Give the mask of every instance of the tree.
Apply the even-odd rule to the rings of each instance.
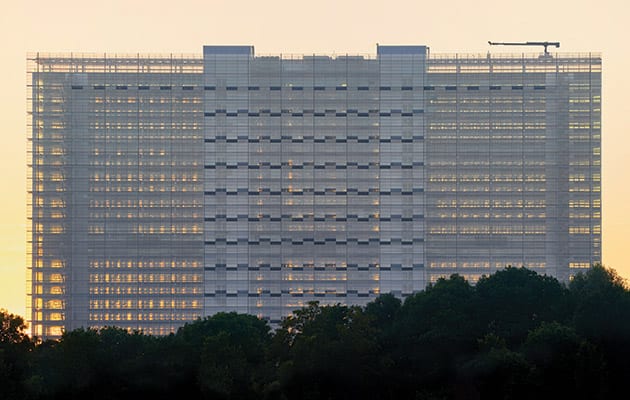
[[[535,328],[545,321],[555,321],[564,322],[570,319],[566,289],[555,278],[538,274],[533,271],[522,268],[509,267],[490,276],[481,278],[475,288],[477,300],[479,320],[486,330],[506,339],[508,346],[516,346],[524,341],[529,331]]]
[[[287,349],[278,356],[279,365],[280,385],[287,398],[315,399],[324,398],[328,399],[345,398],[377,398],[374,390],[379,387],[377,376],[380,371],[378,358],[379,352],[374,329],[361,307],[336,305],[322,307],[316,302],[311,302],[308,306],[295,312],[293,316],[286,319],[273,340],[280,341],[275,346]]]
[[[392,294],[384,294],[379,296],[374,300],[366,305],[364,310],[365,314],[370,320],[373,327],[379,332],[379,336],[384,340],[392,334],[392,329],[394,322],[398,316],[402,305],[401,300],[396,297]]]
[[[6,310],[0,308],[0,346],[29,343],[30,339],[26,333],[26,325],[22,317],[10,313]]]
[[[569,284],[570,293],[574,308],[573,322],[578,332],[595,341],[595,342],[613,340],[630,337],[630,293],[627,288],[625,281],[612,270],[599,265],[591,268],[585,273],[578,274]]]
[[[585,273],[578,274],[569,284],[569,288],[574,311],[572,323],[577,333],[584,337],[602,352],[607,367],[610,392],[625,390],[625,380],[630,373],[630,292],[625,281],[612,270],[599,265],[591,268]]]
[[[392,355],[396,369],[399,373],[398,397],[407,398],[427,395],[426,391],[443,396],[453,396],[452,390],[456,387],[457,364],[460,359],[470,357],[477,349],[476,338],[480,336],[474,288],[460,275],[453,275],[448,279],[440,279],[434,284],[406,299],[395,322],[395,349]]]
[[[29,388],[32,393],[39,393],[42,398],[77,398],[88,397],[94,399],[119,399],[136,398],[140,395],[154,397],[163,394],[169,383],[164,377],[156,356],[162,354],[155,349],[156,338],[116,327],[108,327],[101,329],[79,329],[64,333],[59,341],[48,341],[39,345],[33,355]]]
[[[479,350],[472,359],[461,366],[459,373],[463,382],[463,386],[468,393],[467,398],[494,399],[500,400],[527,399],[531,398],[529,389],[531,385],[529,381],[531,366],[522,354],[508,349],[505,340],[494,334],[490,333],[478,340]]]
[[[596,399],[601,398],[606,398],[603,386],[604,380],[604,363],[602,357],[592,345],[578,335],[573,328],[555,322],[544,323],[529,333],[522,350],[526,358],[533,366],[530,380],[533,391],[532,397],[539,396],[554,398]]]
[[[271,338],[268,324],[254,316],[234,313],[219,313],[209,317],[198,320],[179,329],[174,338],[175,346],[172,350],[178,351],[177,359],[183,369],[196,378],[195,384],[207,398],[260,398],[264,385],[266,354],[269,347]]]
[[[33,343],[26,333],[26,325],[23,319],[19,316],[10,313],[4,309],[0,309],[0,398],[5,399],[14,399],[23,398],[23,383],[27,369],[28,356],[33,347]]]
[[[475,320],[476,308],[474,304],[474,288],[462,277],[458,275],[453,275],[448,279],[441,278],[434,284],[428,286],[425,290],[407,298],[399,313],[397,323],[401,325],[397,330],[407,336],[416,336],[420,335],[431,336],[458,336],[462,335],[469,336],[469,330],[475,328]]]
[[[524,269],[508,268],[482,280],[474,287],[459,275],[439,280],[422,291],[406,298],[404,303],[392,295],[382,295],[364,307],[339,305],[321,306],[316,301],[293,313],[272,336],[266,322],[248,314],[222,313],[186,324],[174,334],[158,338],[118,328],[82,329],[64,333],[60,340],[34,344],[26,335],[24,320],[5,311],[0,311],[0,399],[42,399],[89,398],[98,400],[142,398],[273,399],[346,399],[350,398],[383,399],[413,398],[422,399],[473,398],[496,399],[521,399],[550,396],[583,399],[605,398],[624,389],[625,377],[630,375],[630,292],[625,282],[612,271],[598,266],[574,278],[568,289],[553,279]]]

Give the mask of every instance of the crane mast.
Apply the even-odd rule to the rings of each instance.
[[[560,42],[547,42],[549,41],[541,42],[496,42],[488,41],[488,44],[492,46],[500,45],[507,46],[544,46],[544,55],[547,56],[549,55],[548,50],[548,46],[552,46],[558,48],[560,47]]]

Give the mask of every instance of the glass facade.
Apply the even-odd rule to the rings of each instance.
[[[432,55],[425,46],[378,46],[376,56],[256,56],[252,46],[204,46],[203,55],[128,56],[35,54],[29,57],[31,127],[31,263],[29,271],[29,315],[34,335],[53,338],[74,327],[115,325],[165,335],[190,320],[221,311],[251,313],[274,323],[309,302],[365,304],[380,293],[407,296],[442,276],[459,273],[472,281],[507,265],[523,266],[564,279],[601,260],[601,59],[599,55]]]
[[[426,128],[426,256],[429,281],[458,272],[473,281],[505,265],[522,266],[566,280],[576,271],[601,261],[601,62],[599,55],[580,55],[541,56],[535,55],[478,57],[466,56],[439,56],[431,58],[426,72],[430,86],[425,87]]]
[[[203,118],[201,78],[202,60],[177,57],[57,57],[40,55],[32,59],[32,219],[32,288],[31,301],[32,334],[45,337],[57,337],[62,330],[86,326],[116,325],[131,329],[142,329],[149,334],[167,334],[185,322],[203,315],[203,181]]]

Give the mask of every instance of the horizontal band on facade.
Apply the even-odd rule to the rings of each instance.
[[[342,191],[314,191],[316,190],[305,188],[307,189],[278,190],[262,189],[258,191],[239,192],[235,190],[233,191],[223,190],[209,191],[205,191],[203,195],[210,196],[220,195],[233,196],[245,195],[252,196],[263,196],[267,195],[274,196],[302,196],[309,195],[330,197],[328,196],[350,196],[354,195],[361,196],[369,196],[373,195],[388,196],[396,195],[405,196],[412,196],[419,193],[424,193],[424,189],[418,188],[411,190],[394,189],[388,190],[377,190],[350,192]],[[479,190],[480,192],[484,192],[483,190]]]
[[[399,238],[386,239],[382,239],[375,237],[367,239],[351,238],[342,239],[330,238],[326,238],[322,240],[307,237],[300,240],[293,238],[271,239],[269,238],[257,240],[251,240],[247,238],[239,239],[233,239],[217,238],[213,240],[205,240],[204,245],[231,245],[235,246],[240,245],[250,245],[254,246],[261,245],[277,245],[288,244],[301,245],[309,243],[316,245],[325,245],[329,243],[343,246],[354,243],[361,245],[368,245],[371,243],[383,245],[404,245],[411,246],[411,245],[424,242],[425,238],[416,238],[403,240]]]
[[[354,142],[359,143],[368,143],[376,145],[380,143],[408,143],[421,142],[425,137],[417,135],[409,138],[397,137],[393,136],[389,137],[371,138],[348,137],[344,138],[338,138],[334,137],[328,138],[322,138],[306,137],[298,138],[294,137],[258,139],[259,138],[228,138],[224,136],[219,136],[204,139],[204,143],[238,143],[242,144],[251,143],[327,143],[350,143]]]
[[[257,222],[261,221],[294,222],[310,221],[319,222],[351,222],[355,221],[360,222],[368,222],[373,221],[390,222],[394,221],[408,222],[419,221],[423,219],[424,215],[419,215],[412,217],[390,216],[392,217],[374,216],[367,216],[361,217],[357,216],[337,217],[330,216],[324,217],[302,217],[284,216],[280,217],[266,214],[261,217],[244,216],[228,217],[222,216],[208,217],[204,218],[204,222],[219,222],[223,221],[230,222]]]
[[[464,89],[472,91],[485,90],[500,90],[504,89],[521,90],[525,89],[540,90],[545,90],[547,85],[509,85],[505,86],[499,85],[479,86],[475,85],[455,86],[451,85],[441,86],[340,86],[296,86],[292,85],[274,86],[210,86],[188,85],[179,86],[165,85],[156,86],[128,84],[130,85],[110,84],[98,84],[91,86],[93,90],[104,90],[108,89],[119,90],[127,90],[131,89],[144,90],[165,90],[180,89],[186,91],[202,90],[207,91],[262,91],[260,90],[277,91],[285,90],[292,91],[303,91],[307,90],[318,91],[346,91],[351,90],[364,91],[433,91],[437,89],[441,89],[449,91],[453,90]],[[81,90],[90,86],[82,85],[71,85],[71,89],[76,90]]]
[[[306,162],[299,164],[290,164],[282,162],[280,163],[262,162],[250,163],[244,162],[228,164],[227,162],[217,162],[204,165],[204,169],[236,169],[246,167],[249,169],[263,169],[266,167],[272,169],[293,169],[297,170],[311,167],[314,169],[345,169],[354,167],[358,169],[384,169],[401,168],[403,169],[424,166],[424,162],[400,163],[402,162],[379,163],[375,162],[363,164],[353,163],[343,163],[327,162],[323,164],[317,164]]]
[[[263,268],[288,268],[294,271],[296,268],[303,269],[328,270],[364,269],[363,270],[378,268],[424,268],[424,263],[417,263],[406,265],[399,263],[382,264],[370,263],[363,264],[351,263],[340,265],[333,263],[321,264],[318,266],[312,263],[304,263],[299,265],[295,264],[282,264],[260,263],[253,265],[245,263],[233,264],[229,266],[225,263],[214,263],[216,264],[206,266],[204,269],[206,270],[218,268],[227,268],[236,269],[240,268],[255,269],[255,270]]]

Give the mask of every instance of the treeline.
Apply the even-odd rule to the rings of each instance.
[[[252,316],[225,312],[186,325],[168,337],[152,337],[111,327],[99,331],[82,329],[65,333],[60,341],[34,342],[25,335],[22,318],[0,311],[0,399],[163,399],[185,398],[214,399],[526,399],[537,398],[606,399],[626,392],[630,368],[630,290],[612,270],[596,266],[565,285],[525,269],[508,268],[480,280],[474,287],[457,275],[439,281],[402,302],[391,295],[382,295],[363,308],[342,305],[323,307],[315,303],[297,311],[273,334],[268,324]]]

